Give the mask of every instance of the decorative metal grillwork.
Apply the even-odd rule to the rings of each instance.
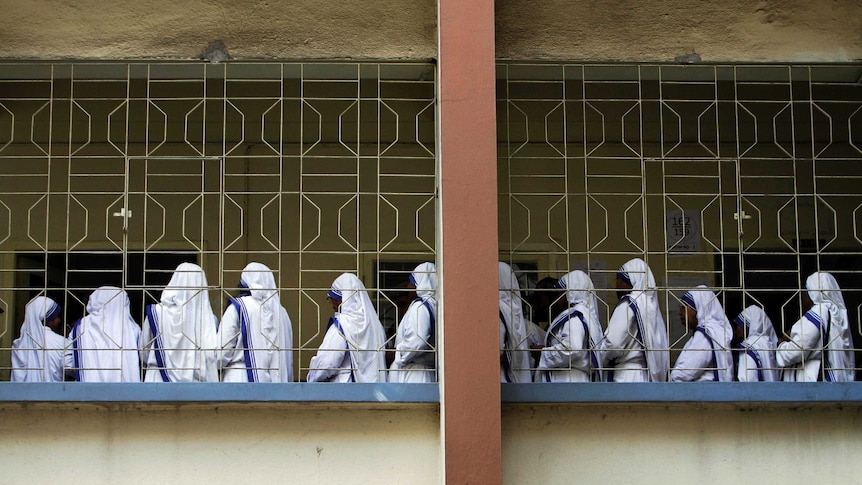
[[[2,316],[2,369],[9,370],[9,346],[18,333],[26,301],[44,292],[62,304],[67,326],[83,314],[89,292],[108,283],[128,290],[134,318],[142,322],[144,304],[154,302],[179,261],[197,261],[207,272],[215,313],[225,310],[225,299],[235,292],[240,272],[248,261],[259,261],[273,269],[283,302],[294,323],[297,378],[319,345],[330,313],[324,299],[331,282],[342,272],[356,272],[365,282],[383,313],[391,311],[400,280],[408,278],[399,265],[436,260],[435,70],[431,64],[393,63],[261,63],[255,64],[139,63],[55,64],[4,64],[0,73],[0,305],[6,312]]]
[[[677,311],[682,293],[700,283],[716,290],[730,320],[748,304],[763,305],[781,336],[801,316],[800,296],[806,277],[814,271],[831,271],[842,287],[858,346],[862,311],[862,243],[859,230],[862,200],[859,188],[862,150],[862,65],[794,65],[603,65],[502,63],[498,65],[498,107],[501,260],[530,266],[521,275],[527,301],[536,304],[540,292],[531,291],[537,280],[545,276],[558,277],[574,268],[588,270],[598,290],[603,324],[616,304],[614,285],[616,271],[628,258],[646,259],[656,276],[674,355],[691,334],[682,327]],[[531,310],[532,319],[546,323],[554,314],[544,302]]]

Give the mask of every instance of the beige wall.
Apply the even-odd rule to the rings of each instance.
[[[247,405],[195,406],[43,404],[25,406],[8,404],[0,408],[0,429],[4,433],[0,463],[5,483],[141,483],[151,477],[172,477],[172,483],[227,483],[242,477],[255,482],[271,480],[275,483],[334,483],[350,476],[350,483],[439,483],[439,433],[436,408],[428,406],[369,406]],[[581,483],[727,483],[744,476],[744,483],[853,483],[858,473],[854,459],[862,452],[862,413],[857,407],[767,408],[743,409],[727,405],[684,405],[656,406],[584,405],[565,406],[509,405],[503,408],[503,468],[505,484],[566,483],[576,478]]]
[[[359,3],[311,0],[272,2],[261,0],[223,1],[187,0],[164,2],[153,0],[130,2],[4,0],[0,29],[0,58],[193,59],[213,40],[222,39],[234,59],[423,59],[437,56],[435,0],[370,0]],[[648,61],[671,62],[677,57],[695,52],[706,62],[845,62],[862,59],[862,4],[854,0],[822,2],[790,1],[720,1],[694,2],[683,0],[656,2],[639,1],[573,2],[562,0],[500,0],[496,2],[497,57],[503,59],[558,59],[596,61]]]
[[[522,406],[503,407],[503,455],[504,483],[636,483],[641,484],[696,483],[700,484],[755,483],[854,483],[858,481],[858,457],[862,450],[862,413],[859,408],[778,408],[740,409],[724,405],[628,406]]]
[[[502,0],[497,2],[497,57],[501,59],[575,59],[591,61],[615,60],[672,62],[676,57],[697,52],[705,62],[844,62],[862,59],[862,4],[854,0],[822,2],[792,1],[748,1],[744,0],[695,2],[682,0],[657,2],[616,0],[608,1],[571,2],[564,0],[535,1],[527,0]]]
[[[19,406],[5,405],[0,412],[0,429],[4,438],[0,447],[0,466],[4,483],[149,483],[153,481],[171,483],[348,483],[384,483],[439,484],[439,449],[438,414],[435,406],[377,406],[370,408],[347,406],[338,408],[304,405],[200,405],[196,406],[96,405],[49,405]]]
[[[195,59],[213,39],[223,40],[232,56],[238,59],[423,59],[434,57],[436,52],[436,2],[432,0],[372,0],[359,3],[330,0],[303,0],[281,1],[253,0],[227,1],[185,0],[166,2],[156,0],[112,2],[89,0],[71,2],[55,0],[35,2],[27,0],[5,0],[3,4],[4,14],[0,20],[0,58],[28,58],[51,59],[80,58],[105,59]]]

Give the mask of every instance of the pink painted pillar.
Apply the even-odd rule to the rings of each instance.
[[[442,324],[441,423],[445,483],[450,484],[493,484],[502,482],[501,418],[499,368],[497,182],[495,84],[494,1],[485,0],[438,0],[439,114],[439,133],[441,218]]]

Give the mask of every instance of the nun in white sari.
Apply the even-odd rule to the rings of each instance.
[[[286,311],[281,304],[277,286],[271,270],[261,263],[253,262],[244,267],[241,277],[240,286],[249,290],[237,298],[231,298],[230,303],[223,316],[216,336],[222,353],[219,359],[223,382],[293,382],[292,323]]]
[[[21,328],[21,335],[12,343],[12,365],[11,382],[60,382],[64,380],[64,369],[73,367],[72,355],[65,352],[70,345],[69,339],[55,332],[61,325],[61,307],[52,299],[39,295],[26,304],[24,323]]]
[[[536,382],[583,382],[600,381],[599,363],[594,350],[595,345],[602,337],[603,333],[598,314],[598,304],[593,283],[588,275],[582,271],[576,270],[565,275],[559,280],[558,287],[564,290],[569,307],[558,315],[549,326],[539,362]]]
[[[811,307],[790,329],[790,340],[779,344],[776,356],[777,365],[783,368],[783,380],[800,382],[817,381],[827,381],[842,382],[853,381],[855,376],[855,358],[849,324],[848,312],[838,283],[830,273],[822,272],[815,272],[806,279],[806,291],[804,301]]]
[[[309,365],[308,382],[386,382],[385,343],[385,333],[363,283],[354,274],[344,273],[335,279],[328,293],[328,297],[338,309],[330,321],[322,343]]]
[[[498,266],[500,338],[500,372],[501,382],[527,383],[532,382],[531,361],[527,324],[523,311],[522,302],[518,280],[512,268],[504,262],[499,262]]]
[[[739,345],[737,371],[737,380],[741,382],[775,381],[779,380],[779,372],[776,366],[775,351],[777,344],[777,336],[771,321],[764,311],[759,306],[751,305],[738,315],[734,321],[735,327],[739,329],[744,339]]]
[[[609,321],[603,338],[597,346],[601,355],[600,360],[606,380],[610,382],[634,382],[667,381],[669,362],[667,329],[659,307],[654,276],[647,264],[637,257],[624,264],[617,273],[617,288],[626,292],[620,299]]]
[[[728,382],[733,380],[733,362],[730,346],[733,335],[733,330],[716,295],[703,284],[682,296],[681,315],[690,313],[692,318],[686,317],[682,321],[692,332],[680,354],[671,373],[671,382],[699,382],[703,381]],[[694,311],[688,312],[687,307]]]
[[[410,276],[410,282],[415,288],[417,296],[410,305],[401,320],[397,329],[395,345],[395,356],[389,371],[389,382],[413,383],[436,382],[435,372],[436,324],[437,305],[434,296],[436,289],[436,268],[433,263],[427,262],[417,266]]]
[[[141,329],[131,316],[129,298],[125,291],[115,287],[103,286],[90,295],[86,310],[87,314],[73,326],[70,336],[72,347],[76,380],[83,382],[141,382],[138,346]]]
[[[147,306],[141,338],[141,360],[146,366],[144,382],[218,382],[218,369],[215,350],[217,343],[216,335],[218,320],[213,312],[208,295],[207,279],[201,267],[191,263],[181,263],[161,295],[160,303]]]

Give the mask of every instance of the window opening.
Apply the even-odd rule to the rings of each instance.
[[[645,259],[655,274],[662,312],[670,338],[671,363],[692,333],[681,324],[677,310],[683,293],[701,283],[713,289],[731,321],[746,303],[764,305],[778,332],[787,334],[800,315],[804,279],[814,271],[832,271],[843,291],[857,348],[860,341],[859,258],[862,253],[858,227],[862,201],[858,193],[862,100],[860,65],[618,65],[502,62],[498,64],[498,153],[501,261],[516,262],[525,257],[538,257],[537,278],[558,277],[574,269],[588,270],[594,282],[604,326],[617,303],[614,281],[618,268],[630,258]]]
[[[273,269],[282,303],[294,324],[294,378],[304,380],[309,362],[322,340],[331,311],[324,297],[336,276],[346,271],[360,276],[374,301],[383,301],[381,284],[367,263],[377,259],[435,261],[436,247],[435,69],[430,63],[107,63],[5,63],[0,74],[0,245],[0,306],[4,307],[0,368],[8,374],[10,345],[18,333],[27,299],[40,290],[63,296],[69,315],[76,316],[94,286],[120,284],[130,292],[135,320],[142,324],[142,305],[157,298],[178,261],[195,261],[206,270],[214,312],[221,316],[229,296],[235,296],[242,267],[255,260]],[[43,276],[22,282],[38,268]]]

